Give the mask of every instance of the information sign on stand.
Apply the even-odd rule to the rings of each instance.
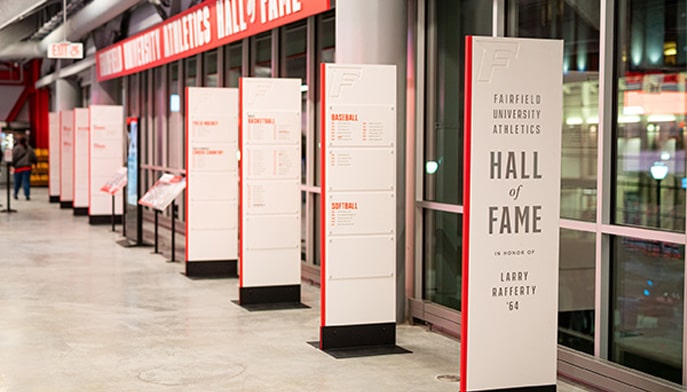
[[[127,185],[128,181],[128,171],[127,167],[121,167],[114,173],[100,189],[101,191],[113,196],[120,191]]]
[[[73,133],[74,121],[73,110],[64,110],[60,112],[60,144],[61,148],[60,157],[60,207],[65,209],[73,207],[73,166],[74,162]]]
[[[559,225],[563,48],[562,41],[480,37],[466,37],[465,108],[465,148],[464,185],[461,353],[461,391],[556,391]]]
[[[186,232],[186,276],[237,276],[238,242],[238,163],[236,157],[238,149],[238,89],[222,88],[199,88],[189,87],[186,94],[186,119],[187,127],[186,158]]]
[[[163,174],[147,192],[142,197],[139,201],[139,204],[161,211],[167,208],[181,193],[185,189],[186,181],[183,176],[168,174]]]
[[[176,248],[175,243],[176,234],[175,225],[177,217],[177,206],[174,201],[184,190],[186,186],[186,179],[181,176],[177,176],[170,174],[163,174],[158,181],[154,184],[152,188],[147,191],[139,201],[139,204],[155,209],[155,240],[154,245],[155,249],[155,253],[158,253],[158,219],[159,213],[165,209],[171,204],[172,208],[171,225],[171,262],[175,261],[175,253]]]
[[[112,220],[112,198],[100,189],[106,183],[116,171],[122,167],[124,136],[124,118],[122,106],[112,105],[90,105],[89,111],[89,224],[110,224]],[[123,211],[123,192],[116,192],[115,197],[115,222],[120,224]]]
[[[73,200],[74,215],[88,215],[88,175],[89,129],[88,108],[75,108],[73,114],[74,127],[73,132]]]
[[[396,67],[388,65],[356,65],[322,64],[322,168],[322,204],[321,305],[320,348],[324,350],[368,346],[380,346],[395,347],[396,309],[396,128]]]
[[[59,203],[60,199],[60,166],[61,162],[60,157],[61,148],[60,141],[60,112],[50,112],[48,116],[49,126],[49,199],[50,203]]]
[[[301,143],[301,81],[297,79],[242,78],[240,82],[241,132],[241,211],[239,303],[243,306],[270,303],[287,303],[300,304],[300,283],[301,279],[300,242],[301,203],[300,199]]]

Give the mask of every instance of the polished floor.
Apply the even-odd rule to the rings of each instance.
[[[151,253],[151,248],[125,248],[115,243],[122,238],[107,226],[89,226],[86,219],[48,203],[46,189],[35,189],[31,201],[11,201],[17,213],[0,215],[0,392],[51,391],[451,391],[458,391],[458,383],[442,381],[440,376],[458,374],[458,341],[417,326],[398,326],[398,344],[413,353],[407,354],[336,360],[307,344],[318,339],[319,305],[318,288],[303,285],[303,301],[310,309],[250,312],[230,302],[237,299],[237,281],[233,279],[211,280],[191,280],[182,275],[183,264],[166,262],[165,258]],[[558,391],[568,392],[585,390],[560,380]],[[5,205],[4,190],[0,190],[0,202]]]

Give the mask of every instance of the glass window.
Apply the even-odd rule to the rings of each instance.
[[[218,60],[218,55],[217,50],[213,50],[208,52],[204,53],[204,86],[209,87],[219,87]]]
[[[307,164],[306,160],[307,118],[307,93],[308,89],[307,82],[307,55],[306,51],[307,47],[306,43],[307,37],[307,26],[305,22],[300,22],[285,27],[282,31],[282,51],[283,57],[282,62],[283,66],[282,75],[288,78],[300,78],[301,82],[301,105],[302,115],[301,126],[302,130],[301,145],[302,162],[301,167],[301,172],[302,183],[306,184],[306,170]]]
[[[463,140],[463,87],[465,35],[491,35],[492,2],[474,0],[469,1],[437,0],[428,3],[428,23],[433,29],[428,28],[427,99],[427,119],[424,145],[425,149],[424,200],[460,204],[462,200]],[[461,293],[461,254],[462,218],[460,214],[426,209],[423,213],[424,218],[423,241],[423,298],[456,309],[460,309]]]
[[[585,1],[584,8],[572,2],[561,2],[553,7],[551,0],[511,0],[507,2],[508,10],[508,27],[507,32],[509,36],[528,38],[564,39],[563,79],[563,105],[561,180],[561,217],[565,218],[596,221],[596,187],[598,108],[599,104],[598,93],[600,4],[598,0]]]
[[[558,343],[589,354],[594,355],[595,282],[595,234],[565,229],[560,229],[559,286]]]
[[[267,32],[250,39],[254,39],[255,46],[252,77],[266,77],[268,78],[272,76],[271,62],[272,56],[272,50],[271,43],[272,45],[271,32]]]
[[[168,67],[168,80],[169,91],[168,114],[168,163],[171,168],[181,168],[182,164],[181,160],[184,155],[179,134],[183,136],[183,130],[184,124],[182,111],[185,106],[183,103],[183,95],[180,86],[181,62],[171,62]]]
[[[423,298],[460,311],[462,269],[461,268],[462,250],[462,215],[426,209],[424,213],[424,242],[423,246],[424,262],[424,294]]]
[[[434,42],[428,55],[431,59],[428,68],[428,93],[430,97],[425,138],[425,159],[424,200],[455,204],[462,204],[463,138],[463,108],[464,46],[465,36],[469,34],[491,35],[491,27],[492,3],[483,1],[469,1],[437,0],[430,3],[429,10],[430,23],[435,22],[436,28],[430,35]]]
[[[227,87],[239,88],[239,80],[242,75],[243,51],[243,46],[241,41],[228,46],[225,51],[227,57],[226,64],[226,74],[225,83]]]
[[[194,55],[193,57],[186,58],[185,63],[186,79],[184,87],[192,87],[196,86],[197,74],[197,59]]]
[[[315,113],[315,174],[315,185],[319,185],[321,168],[320,162],[321,158],[321,151],[320,147],[321,131],[320,126],[321,122],[320,111],[320,90],[319,86],[321,76],[320,73],[320,63],[331,63],[335,62],[335,17],[334,12],[330,11],[317,17],[317,31],[316,38],[317,42],[316,65],[315,70],[317,87],[315,89],[316,105],[317,109]]]
[[[624,237],[614,237],[612,262],[613,280],[612,302],[613,320],[611,339],[611,360],[632,368],[682,384],[683,304],[684,276],[684,246],[675,244]]]
[[[687,75],[687,3],[682,0],[635,0],[628,2],[618,2],[618,29],[618,81],[616,137],[617,144],[614,221],[620,224],[657,228],[664,230],[685,232],[685,191],[686,186],[684,137],[687,106],[687,92],[684,85]]]

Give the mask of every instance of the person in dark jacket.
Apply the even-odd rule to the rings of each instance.
[[[23,186],[24,193],[26,200],[30,200],[30,178],[32,166],[38,162],[34,151],[27,143],[25,136],[20,136],[18,140],[18,144],[14,146],[12,153],[13,158],[14,176],[14,198],[18,199],[19,188]]]

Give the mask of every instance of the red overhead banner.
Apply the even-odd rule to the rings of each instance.
[[[190,56],[282,26],[325,11],[330,8],[330,0],[208,0],[164,22],[97,52],[96,57],[98,81],[103,81],[135,73]]]

